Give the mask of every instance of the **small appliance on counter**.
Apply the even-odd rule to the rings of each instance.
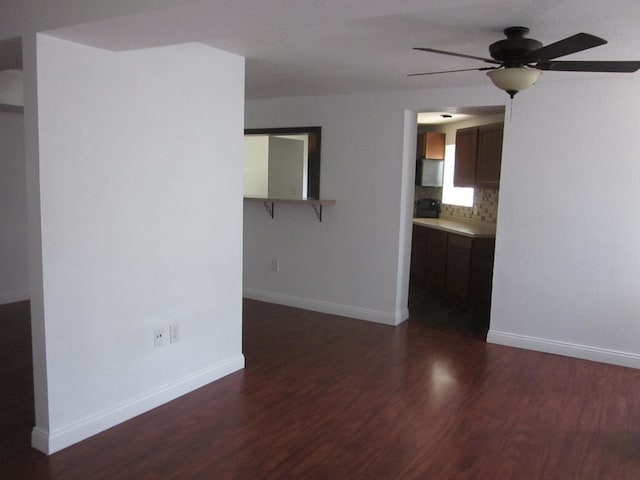
[[[439,200],[426,198],[416,201],[415,206],[415,214],[414,218],[438,218],[440,213],[441,202]]]

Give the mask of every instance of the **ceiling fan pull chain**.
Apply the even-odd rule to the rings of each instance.
[[[509,116],[509,122],[513,121],[512,120],[513,112],[514,101],[514,97],[512,95],[510,98],[510,106],[509,111],[510,109]]]

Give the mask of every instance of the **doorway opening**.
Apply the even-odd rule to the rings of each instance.
[[[416,165],[408,309],[411,317],[442,328],[463,331],[485,338],[489,328],[495,235],[497,225],[500,172],[505,108],[501,106],[460,107],[418,112],[416,152]]]

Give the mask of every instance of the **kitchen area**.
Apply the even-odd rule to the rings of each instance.
[[[417,316],[445,327],[462,328],[486,335],[489,323],[502,148],[504,119],[504,106],[450,109],[442,112],[430,112],[418,115],[418,132],[416,148],[416,180],[414,199],[410,280],[410,316]]]

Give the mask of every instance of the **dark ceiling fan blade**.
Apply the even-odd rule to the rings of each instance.
[[[463,54],[452,52],[445,51],[429,48],[423,48],[415,47],[412,49],[416,50],[434,53],[465,58],[479,60],[484,62],[489,63],[500,65],[501,63],[493,59]]]
[[[542,70],[557,71],[590,72],[632,73],[640,69],[640,61],[553,61],[549,62],[536,63],[535,68]]]
[[[482,68],[462,69],[442,71],[431,72],[419,73],[408,74],[407,77],[430,75],[448,73],[460,72],[473,71],[477,71],[492,70],[500,67],[484,67]]]
[[[585,33],[579,33],[572,36],[548,45],[529,53],[525,59],[525,63],[544,61],[550,60],[596,47],[607,43],[607,41],[599,37]]]

